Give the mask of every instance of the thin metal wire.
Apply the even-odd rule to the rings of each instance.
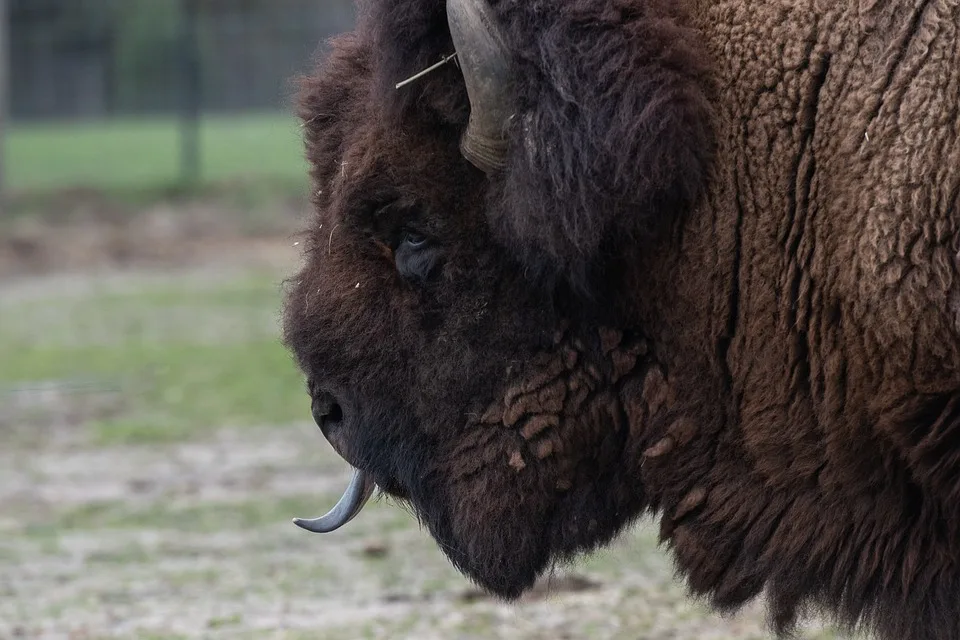
[[[397,84],[395,88],[399,89],[413,82],[438,69],[456,58],[458,54],[456,52],[444,58],[439,62]]]

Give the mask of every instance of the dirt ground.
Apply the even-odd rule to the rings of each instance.
[[[303,197],[272,199],[268,209],[225,203],[222,195],[214,194],[207,198],[161,200],[148,205],[124,204],[108,199],[93,191],[76,189],[65,191],[36,205],[18,203],[9,216],[0,215],[0,278],[30,275],[111,269],[149,268],[163,270],[174,266],[270,263],[291,258],[290,248],[309,213],[309,202]]]
[[[326,536],[309,535],[289,522],[293,516],[316,516],[333,504],[346,484],[348,472],[309,422],[239,427],[224,425],[184,441],[104,444],[63,408],[78,397],[35,390],[3,397],[0,409],[0,638],[147,638],[344,638],[516,638],[767,639],[762,610],[757,604],[730,618],[721,618],[686,597],[666,554],[657,547],[654,526],[645,522],[602,552],[556,572],[519,604],[508,605],[486,598],[451,568],[434,543],[402,507],[382,500],[371,505],[345,529]],[[264,264],[283,272],[294,265],[294,224],[285,223],[268,235],[225,232],[231,225],[162,208],[136,222],[61,222],[46,228],[26,222],[0,239],[0,299],[40,294],[46,287],[82,288],[84,280],[120,273],[134,285],[176,266],[189,282],[213,264],[222,270]],[[798,637],[810,640],[842,637],[811,622]]]

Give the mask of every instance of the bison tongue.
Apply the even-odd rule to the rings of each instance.
[[[375,487],[372,477],[358,470],[354,470],[354,474],[344,494],[338,502],[326,515],[313,519],[294,518],[293,522],[302,528],[315,533],[326,533],[334,531],[346,524],[358,514],[369,499]]]

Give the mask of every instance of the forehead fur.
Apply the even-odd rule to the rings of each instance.
[[[459,69],[452,63],[398,90],[396,84],[438,61],[430,52],[453,51],[444,16],[443,3],[363,3],[356,31],[330,39],[328,52],[312,73],[300,79],[297,113],[303,124],[305,148],[315,188],[314,201],[319,211],[335,209],[348,214],[342,203],[333,203],[333,197],[350,197],[362,191],[364,200],[376,201],[381,190],[394,190],[402,184],[409,191],[434,194],[437,182],[447,182],[435,169],[442,165],[445,173],[462,170],[457,143],[469,117],[469,103]],[[435,5],[440,9],[437,20],[415,20],[413,16]],[[392,37],[401,32],[405,37]]]

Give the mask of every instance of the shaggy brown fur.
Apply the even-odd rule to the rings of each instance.
[[[398,92],[393,85],[452,52],[441,0],[370,0],[356,32],[336,39],[332,55],[303,84],[301,113],[317,196],[306,264],[292,283],[285,305],[285,337],[315,392],[333,393],[343,407],[337,448],[352,464],[371,473],[385,492],[410,502],[452,562],[484,587],[507,598],[519,595],[551,564],[605,544],[644,511],[661,513],[662,532],[693,592],[729,610],[766,591],[775,628],[784,633],[810,607],[890,640],[937,640],[960,637],[960,6],[955,0],[878,0],[843,3],[777,0],[692,0],[686,8],[665,0],[493,1],[521,74],[506,171],[487,178],[459,156],[458,142],[470,112],[461,76],[453,64]]]

